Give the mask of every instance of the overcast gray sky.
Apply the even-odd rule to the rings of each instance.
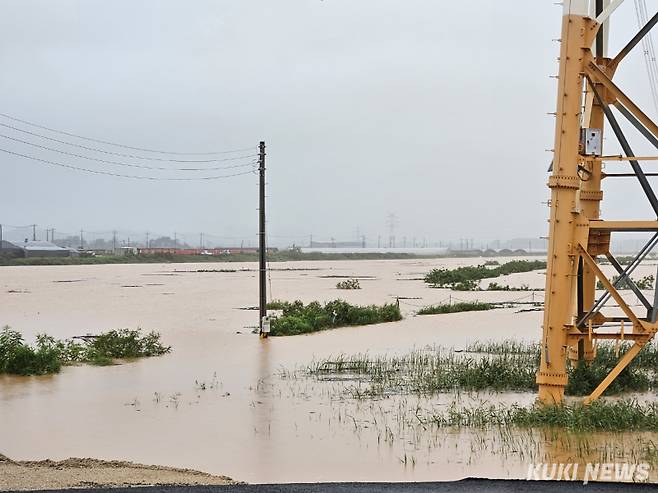
[[[463,1],[411,0],[178,0],[3,0],[0,6],[1,113],[91,137],[142,147],[186,151],[230,150],[268,142],[268,196],[270,233],[277,242],[305,241],[305,237],[351,239],[357,228],[370,238],[387,234],[386,216],[393,211],[399,219],[397,235],[430,239],[536,237],[546,233],[547,168],[553,140],[555,81],[548,76],[556,73],[562,9],[551,0]],[[206,231],[228,236],[255,238],[257,223],[257,176],[249,175],[209,182],[145,182],[77,172],[0,153],[0,222],[16,225],[36,223],[63,231],[124,229],[162,233]],[[651,217],[634,181],[608,188],[603,210],[610,217]],[[654,116],[641,50],[634,51],[616,80]],[[56,154],[0,137],[0,148],[74,165],[122,173],[170,176],[156,171],[133,170]],[[636,26],[633,2],[628,0],[615,15],[610,47],[613,52],[631,37]],[[96,155],[0,127],[1,134],[83,154]],[[55,135],[0,118],[3,123],[60,138]]]

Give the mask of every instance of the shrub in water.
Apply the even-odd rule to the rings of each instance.
[[[270,336],[296,335],[344,326],[366,325],[401,320],[400,308],[393,304],[386,304],[382,306],[354,306],[342,300],[334,300],[323,305],[317,302],[312,302],[305,305],[299,300],[291,303],[287,302],[280,305],[283,312],[282,316],[272,319]]]
[[[171,348],[160,343],[160,334],[151,332],[143,336],[140,330],[123,329],[110,331],[95,337],[90,337],[81,343],[71,340],[59,340],[44,334],[37,335],[36,345],[32,347],[24,342],[21,334],[5,326],[0,333],[0,373],[23,375],[40,375],[59,372],[62,365],[78,363],[89,363],[99,365],[111,364],[114,359],[156,356],[170,352]]]

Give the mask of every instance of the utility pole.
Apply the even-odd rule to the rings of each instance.
[[[113,254],[116,254],[117,233],[117,232],[115,229],[113,232],[113,236],[112,240],[113,244]]]
[[[36,241],[36,224],[34,224],[32,225],[33,235],[33,241]]]
[[[177,249],[177,232],[174,232],[174,248]]]
[[[264,320],[267,315],[266,298],[266,232],[265,189],[265,155],[265,142],[261,141],[259,145],[259,328],[261,337],[266,338],[270,327],[267,327],[267,331],[263,331]]]
[[[150,244],[149,233],[147,230],[146,235],[146,248],[150,248]]]
[[[80,248],[81,250],[84,249],[84,244],[83,229],[81,229],[80,232]]]
[[[0,251],[3,247],[3,233],[2,224],[0,224]]]
[[[200,233],[200,249],[203,249],[204,247],[204,232]]]

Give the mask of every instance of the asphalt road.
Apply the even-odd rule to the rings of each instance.
[[[626,492],[639,493],[658,491],[658,484],[598,483],[591,483],[584,485],[580,482],[570,482],[558,481],[552,482],[538,481],[466,479],[461,481],[453,482],[387,483],[318,483],[239,485],[215,486],[178,486],[156,487],[139,487],[139,493],[454,493],[514,493],[521,492],[546,493],[582,491],[590,493],[622,493]],[[94,488],[93,489],[53,490],[71,493],[135,493],[135,488]]]

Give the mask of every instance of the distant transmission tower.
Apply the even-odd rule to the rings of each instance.
[[[390,213],[387,218],[387,225],[389,229],[389,248],[395,248],[395,231],[399,223],[399,221],[397,217],[394,213]]]

